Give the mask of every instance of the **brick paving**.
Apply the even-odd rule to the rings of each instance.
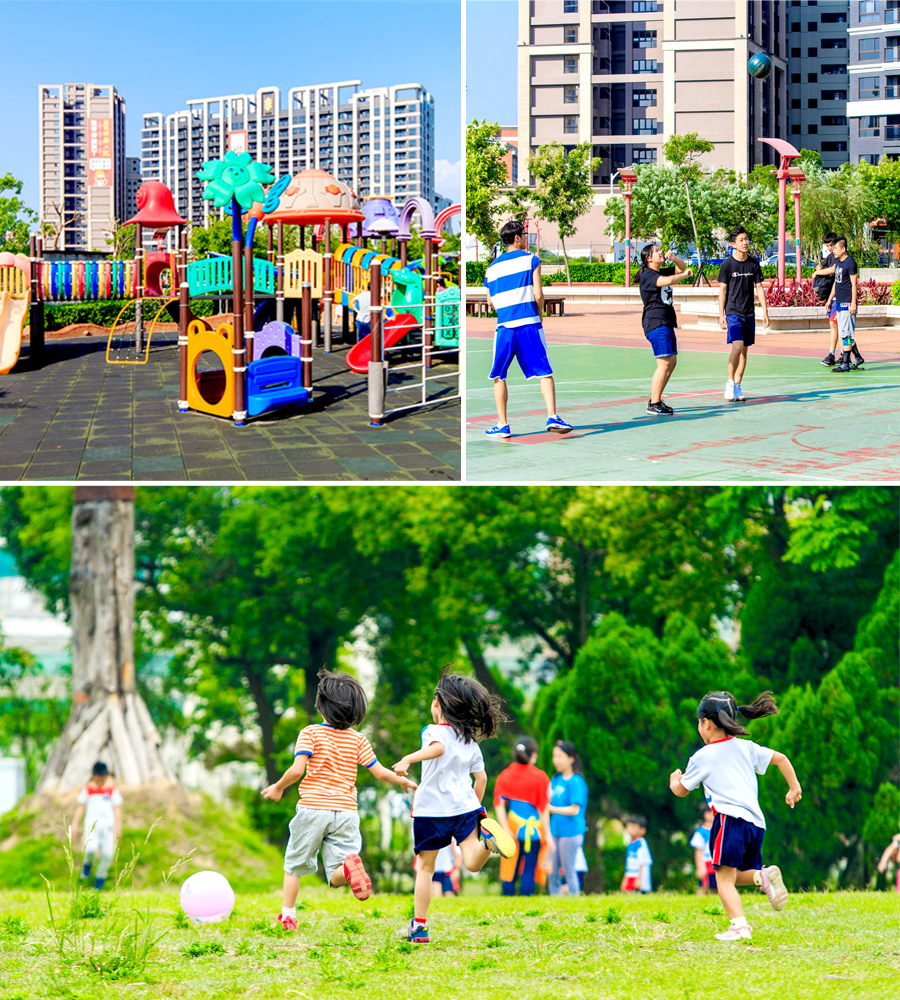
[[[175,332],[155,334],[147,365],[110,365],[105,361],[106,337],[88,336],[47,342],[43,367],[30,371],[27,350],[13,372],[0,378],[0,481],[134,480],[139,481],[459,481],[461,468],[459,399],[389,417],[382,428],[368,427],[366,377],[349,371],[344,362],[345,348],[339,346],[330,354],[313,351],[313,403],[302,409],[262,415],[237,428],[231,421],[195,412],[178,413],[178,356]],[[437,376],[445,369],[448,378],[430,383],[430,394],[456,395],[456,364],[437,364],[428,374]],[[415,401],[415,392],[390,394],[388,407]],[[403,374],[408,382],[418,381],[414,370]]]

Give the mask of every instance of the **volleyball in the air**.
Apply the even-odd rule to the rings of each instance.
[[[180,899],[182,907],[187,916],[198,923],[213,923],[225,920],[233,911],[235,900],[235,894],[226,877],[217,872],[205,870],[191,875],[182,885]]]
[[[750,59],[748,65],[748,71],[750,75],[757,79],[764,79],[769,76],[772,68],[772,64],[770,58],[764,53],[760,52],[754,54]]]

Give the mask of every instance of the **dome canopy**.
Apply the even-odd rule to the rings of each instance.
[[[136,201],[139,211],[133,218],[127,221],[125,225],[138,224],[149,227],[158,228],[169,227],[180,224],[186,224],[186,220],[180,217],[175,209],[172,192],[164,183],[157,181],[147,181],[141,186],[136,195]]]
[[[349,186],[322,170],[310,169],[296,174],[280,197],[276,209],[266,215],[265,223],[282,222],[290,224],[307,225],[324,222],[327,218],[333,225],[362,221],[364,217],[355,194]]]
[[[374,196],[365,199],[363,205],[364,220],[363,227],[363,237],[369,237],[396,236],[399,226],[399,212],[388,197]]]

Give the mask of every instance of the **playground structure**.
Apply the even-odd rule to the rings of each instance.
[[[138,192],[138,213],[125,224],[137,227],[134,260],[51,261],[43,259],[41,237],[32,237],[31,254],[0,262],[0,375],[10,370],[18,359],[26,315],[31,304],[31,364],[40,364],[43,355],[45,307],[72,302],[116,300],[125,302],[110,330],[106,359],[111,363],[146,364],[154,328],[162,320],[177,319],[179,326],[180,374],[179,411],[194,410],[233,419],[237,425],[266,411],[305,404],[312,398],[312,349],[323,338],[325,352],[331,351],[335,306],[340,310],[342,343],[351,342],[350,316],[357,296],[366,290],[371,296],[372,330],[347,352],[348,368],[368,377],[370,425],[378,426],[389,413],[460,396],[430,396],[429,371],[436,356],[459,351],[459,287],[441,287],[440,256],[435,251],[444,224],[461,209],[457,204],[435,218],[428,202],[413,198],[400,212],[386,199],[367,199],[363,212],[353,192],[324,171],[305,171],[273,182],[263,200],[251,203],[246,243],[237,254],[188,262],[186,221],[177,215],[170,190],[161,182],[147,181]],[[232,322],[219,324],[215,330],[191,311],[191,300],[229,295],[233,298]],[[142,234],[147,226],[158,236],[175,226],[177,250],[144,252]],[[414,212],[419,211],[426,253],[421,263],[406,264]],[[268,226],[268,260],[252,257],[253,230],[261,220]],[[419,388],[418,402],[384,411],[385,394]],[[364,239],[389,238],[401,247],[399,258],[366,249]],[[134,307],[134,333],[123,360],[120,319],[127,309]],[[284,223],[300,225],[300,249],[284,254]],[[389,386],[391,373],[420,368],[422,378],[414,385]],[[418,350],[417,364],[391,365],[391,351]],[[234,235],[241,230],[242,203],[232,205]],[[343,241],[332,253],[332,226],[341,226]],[[312,249],[304,247],[306,225],[314,225]],[[286,313],[295,315],[295,326],[285,321]]]

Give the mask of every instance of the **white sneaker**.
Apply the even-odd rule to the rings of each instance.
[[[715,939],[722,941],[752,940],[751,926],[745,924],[739,927],[730,926],[726,931],[716,934]]]
[[[735,384],[732,380],[727,380],[724,395],[724,399],[728,401],[733,401],[735,398],[734,392]]]
[[[784,884],[782,875],[779,866],[774,866],[765,867],[760,871],[761,887],[766,894],[773,909],[777,911],[784,910],[789,894]]]
[[[746,399],[742,392],[741,387],[739,383],[734,383],[733,388],[733,401],[745,401]]]

